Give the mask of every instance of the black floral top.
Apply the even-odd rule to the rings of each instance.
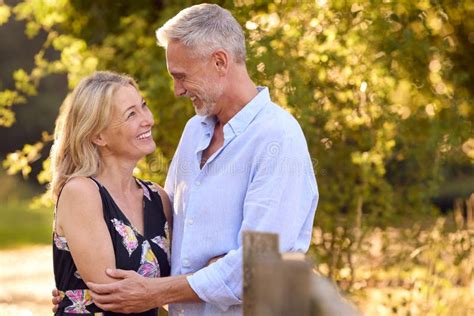
[[[164,214],[162,201],[160,195],[152,187],[150,183],[137,179],[137,183],[142,187],[144,194],[143,200],[144,208],[144,237],[137,231],[119,208],[105,188],[96,180],[91,178],[98,186],[102,201],[104,218],[111,236],[114,250],[116,267],[120,269],[137,271],[141,275],[151,278],[170,275],[170,247],[168,225]],[[99,313],[106,315],[122,315],[118,313],[104,312],[93,304],[89,291],[85,283],[80,277],[70,252],[65,237],[60,236],[53,232],[53,259],[56,287],[60,291],[62,299],[56,315],[90,314]],[[149,311],[132,315],[157,315],[157,309]]]

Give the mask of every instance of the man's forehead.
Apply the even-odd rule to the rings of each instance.
[[[166,59],[169,70],[171,68],[179,67],[179,65],[186,63],[188,58],[183,50],[170,43],[167,48],[166,51]]]
[[[178,61],[173,57],[168,57],[167,55],[167,64],[168,72],[173,75],[176,74],[184,73],[186,69],[185,65],[183,65],[183,63]]]
[[[200,59],[195,57],[190,49],[182,44],[178,43],[170,43],[166,50],[166,59],[168,70],[171,74],[178,73],[186,73],[191,68],[200,62]]]

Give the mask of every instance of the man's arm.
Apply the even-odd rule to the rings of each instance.
[[[145,278],[132,271],[108,269],[106,271],[107,275],[120,281],[110,284],[100,284],[89,282],[86,285],[92,290],[91,295],[96,305],[102,309],[107,310],[124,313],[141,312],[168,304],[179,302],[202,302],[189,285],[186,276],[177,276],[157,278]]]
[[[195,292],[190,287],[185,275],[159,278],[145,278],[132,271],[116,269],[107,269],[106,274],[110,277],[121,281],[111,284],[105,284],[87,283],[88,287],[92,290],[91,295],[96,305],[105,310],[127,313],[144,311],[165,305],[180,302],[202,302]],[[209,260],[208,265],[223,257],[222,255]],[[59,292],[57,295],[53,290],[53,297],[59,296]],[[53,298],[53,304],[57,304],[55,300]]]

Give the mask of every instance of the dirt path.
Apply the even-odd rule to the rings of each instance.
[[[0,250],[0,315],[4,316],[51,315],[51,290],[54,286],[54,282],[52,264],[52,252],[50,246],[36,246],[32,247],[8,250]]]

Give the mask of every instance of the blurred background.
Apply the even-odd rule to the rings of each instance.
[[[269,87],[273,100],[292,113],[299,121],[306,135],[320,190],[320,200],[314,225],[314,237],[309,255],[316,273],[329,277],[349,300],[367,315],[474,315],[474,133],[474,2],[469,0],[371,1],[336,0],[296,1],[235,0],[214,2],[230,10],[242,25],[247,36],[248,68],[255,82]],[[171,79],[166,70],[164,50],[156,45],[155,30],[182,9],[199,1],[136,0],[40,0],[0,1],[0,191],[0,315],[50,315],[50,291],[54,285],[50,244],[53,206],[44,193],[49,180],[48,159],[55,119],[64,98],[82,76],[104,69],[127,73],[136,78],[157,120],[153,132],[159,149],[140,164],[136,174],[162,184],[185,122],[195,113],[189,101],[174,98]]]

